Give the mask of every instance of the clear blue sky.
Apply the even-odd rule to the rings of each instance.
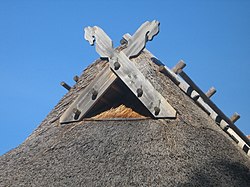
[[[95,60],[98,56],[94,49],[83,38],[83,27],[96,25],[102,27],[113,40],[116,47],[124,33],[133,33],[144,21],[156,19],[161,22],[160,33],[147,47],[150,51],[168,66],[172,68],[181,58],[188,64],[185,70],[192,79],[205,91],[214,85],[217,89],[217,94],[211,99],[230,117],[235,111],[241,114],[241,119],[235,123],[245,134],[250,134],[250,112],[249,108],[250,104],[249,94],[250,90],[250,1],[244,0],[221,0],[173,1],[155,0],[151,1],[139,0],[118,1],[112,0],[102,1],[58,0],[24,1],[0,0],[0,111],[0,155],[17,146],[27,138],[53,108],[66,92],[60,85],[61,80],[73,85],[73,76],[81,73],[84,68]]]

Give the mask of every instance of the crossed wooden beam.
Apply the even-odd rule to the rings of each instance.
[[[121,51],[113,48],[113,42],[103,30],[97,26],[85,28],[85,38],[92,46],[95,43],[96,52],[100,55],[101,58],[107,58],[109,62],[109,66],[106,66],[96,77],[79,95],[60,118],[60,123],[68,123],[82,120],[88,112],[97,102],[110,87],[119,76],[122,81],[149,111],[154,118],[176,118],[176,111],[145,77],[130,59],[132,57],[138,56],[145,47],[147,42],[152,40],[154,36],[158,34],[159,30],[159,22],[155,20],[151,22],[148,21],[142,24],[132,36],[128,35],[124,35],[127,42],[126,48]]]

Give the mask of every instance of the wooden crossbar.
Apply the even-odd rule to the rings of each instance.
[[[205,102],[206,103],[223,119],[224,119],[235,132],[250,146],[250,140],[239,130],[237,126],[235,126],[233,122],[215,105],[200,88],[196,85],[184,71],[181,71],[179,75],[196,91]]]
[[[155,20],[151,22],[146,22],[129,38],[125,48],[121,52],[113,47],[113,42],[105,32],[100,28],[96,26],[92,27],[86,27],[84,37],[92,46],[95,43],[96,52],[103,58],[107,58],[109,65],[104,68],[98,75],[79,95],[76,99],[63,114],[60,119],[60,123],[67,123],[82,120],[90,109],[96,104],[98,100],[102,98],[103,94],[107,91],[118,77],[131,91],[148,110],[154,118],[176,118],[176,111],[168,102],[154,87],[141,72],[129,58],[136,56],[144,49],[147,42],[153,39],[154,36],[158,34],[159,30],[159,22]],[[74,80],[77,82],[79,78],[75,76]]]
[[[156,62],[159,66],[159,71],[170,78],[181,90],[189,96],[208,114],[220,127],[222,129],[227,133],[248,156],[250,156],[250,147],[249,140],[234,124],[235,121],[239,119],[239,115],[237,113],[233,115],[230,120],[209,98],[209,96],[214,94],[217,91],[212,87],[206,94],[201,91],[201,90],[185,73],[182,69],[186,66],[184,65],[180,65],[184,63],[183,62],[182,60],[177,66],[180,68],[172,68],[178,70],[175,74],[172,70],[162,63],[151,53],[148,50],[144,49],[144,51],[150,54],[153,61],[158,61],[160,62]],[[176,73],[180,73],[181,71],[183,76],[182,78],[177,75]],[[190,85],[185,81],[188,81],[191,85]],[[222,118],[225,117],[226,121]],[[218,113],[215,112],[216,109]],[[185,80],[183,78],[184,76]],[[219,115],[222,114],[222,116]],[[211,92],[213,93],[208,93]]]

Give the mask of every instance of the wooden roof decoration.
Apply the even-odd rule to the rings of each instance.
[[[154,36],[158,34],[159,30],[159,21],[147,22],[143,23],[131,38],[127,38],[127,43],[125,48],[121,50],[114,48],[112,41],[102,29],[96,26],[92,27],[86,27],[84,38],[93,46],[95,42],[96,51],[100,56],[102,58],[106,58],[109,63],[109,67],[104,68],[99,74],[82,92],[71,106],[65,112],[60,119],[60,123],[67,123],[82,120],[87,113],[98,101],[102,96],[110,87],[118,77],[122,81],[150,112],[154,118],[176,118],[176,111],[145,77],[129,58],[137,56],[144,49],[147,42],[152,40]]]
[[[62,81],[61,85],[68,90],[58,103],[41,123],[22,144],[0,157],[0,186],[174,186],[250,186],[250,162],[249,139],[236,127],[235,123],[240,116],[236,113],[229,118],[212,102],[211,97],[217,91],[213,87],[206,92],[201,90],[184,71],[185,62],[181,60],[172,69],[166,66],[150,52],[145,47],[146,43],[151,40],[159,31],[159,21],[145,22],[133,35],[125,34],[118,49],[113,48],[111,39],[98,27],[86,27],[85,32],[85,37],[91,44],[95,44],[96,49],[101,58],[97,60],[86,68],[81,75],[74,77],[76,84],[71,86]],[[131,118],[117,118],[117,116],[131,116]],[[140,76],[128,76],[132,73]],[[152,100],[152,107],[147,103]],[[159,107],[159,114],[155,107]],[[107,117],[110,119],[101,120]]]
[[[206,94],[200,89],[184,71],[186,64],[182,60],[173,67],[172,70],[163,64],[146,49],[145,48],[147,42],[152,40],[159,32],[159,22],[155,20],[151,22],[147,21],[140,26],[136,32],[132,36],[128,33],[124,35],[121,41],[122,46],[124,47],[115,49],[112,41],[102,29],[96,26],[92,27],[87,27],[84,29],[85,33],[84,38],[93,46],[95,42],[96,51],[102,59],[106,58],[110,66],[106,66],[86,88],[80,93],[78,97],[65,112],[60,119],[60,124],[68,123],[82,120],[85,116],[102,97],[116,80],[119,79],[125,84],[151,114],[152,117],[156,119],[161,118],[167,118],[172,119],[176,117],[177,113],[176,111],[145,77],[130,59],[130,58],[138,56],[142,51],[146,51],[151,54],[152,60],[159,64],[159,71],[167,76],[200,107],[236,142],[245,153],[250,156],[250,141],[234,124],[241,116],[236,112],[230,119],[209,99],[216,93],[216,89],[212,86]],[[63,86],[67,88],[67,84]]]

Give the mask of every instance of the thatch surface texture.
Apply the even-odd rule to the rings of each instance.
[[[169,79],[157,71],[158,66],[151,61],[151,57],[148,53],[144,52],[133,60],[142,72],[177,111],[177,119],[162,119],[158,120],[148,119],[130,121],[126,120],[106,121],[92,121],[88,120],[70,124],[60,125],[59,118],[77,96],[80,90],[85,88],[106,63],[99,60],[87,68],[82,74],[78,83],[66,94],[34,132],[19,146],[0,157],[0,186],[73,186],[250,186],[250,159],[235,143],[230,137],[217,126],[215,122],[186,95]]]

